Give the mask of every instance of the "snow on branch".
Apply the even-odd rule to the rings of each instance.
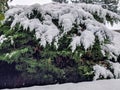
[[[120,45],[119,41],[117,42],[113,42],[116,40],[116,34],[113,32],[107,29],[105,25],[104,24],[107,20],[110,21],[116,21],[120,20],[120,16],[108,10],[104,9],[100,6],[99,5],[85,4],[84,3],[80,4],[68,4],[50,3],[52,4],[47,4],[42,6],[38,4],[33,5],[29,6],[15,6],[11,8],[7,11],[5,15],[6,17],[5,22],[9,21],[13,22],[11,24],[11,29],[15,29],[14,28],[16,25],[17,24],[25,30],[30,29],[30,31],[31,31],[35,30],[35,34],[37,39],[40,39],[40,44],[45,47],[47,43],[51,45],[52,43],[53,42],[57,49],[59,46],[59,39],[66,35],[73,29],[75,23],[77,31],[77,33],[71,33],[71,40],[72,40],[69,46],[71,47],[72,52],[74,52],[75,51],[77,46],[84,46],[85,51],[86,50],[93,46],[95,42],[95,38],[98,37],[98,39],[100,42],[104,52],[108,51],[110,54],[110,56],[114,56],[111,54],[116,53],[114,54],[119,55],[120,53],[120,49],[116,49],[116,46]],[[110,42],[110,44],[103,44],[103,41],[104,43],[107,38]],[[120,36],[119,32],[118,34],[117,36]]]
[[[6,35],[1,35],[0,38],[0,45],[5,41],[8,39],[4,36]]]
[[[95,65],[94,67],[93,65],[94,74],[95,72],[94,80],[96,80],[102,78],[113,78],[114,77],[111,71],[109,70],[105,67],[99,65]]]
[[[117,63],[110,62],[111,66],[111,69],[113,69],[113,73],[116,79],[119,78],[120,78],[120,63],[116,62]]]

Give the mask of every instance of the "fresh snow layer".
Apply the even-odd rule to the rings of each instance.
[[[102,8],[102,7],[98,5],[86,4],[85,3],[79,4],[66,4],[50,3],[52,4],[41,5],[37,4],[29,6],[16,6],[12,7],[5,13],[6,19],[6,21],[12,20],[11,29],[15,29],[13,28],[19,23],[21,28],[21,26],[22,26],[24,30],[28,30],[28,27],[30,31],[31,31],[35,30],[35,34],[36,38],[41,40],[40,43],[42,46],[46,47],[46,44],[50,44],[51,46],[52,42],[56,47],[56,50],[59,46],[59,39],[63,37],[65,35],[70,31],[71,31],[75,24],[79,26],[77,29],[78,34],[80,34],[81,35],[74,34],[70,37],[72,40],[69,46],[70,48],[71,46],[71,51],[74,52],[78,46],[84,46],[85,51],[86,50],[90,48],[94,45],[96,36],[97,36],[99,41],[100,41],[103,53],[107,52],[110,53],[110,57],[112,58],[112,57],[116,59],[119,54],[120,56],[120,49],[117,48],[120,46],[120,41],[118,41],[120,37],[120,34],[118,33],[114,33],[114,32],[109,30],[105,25],[107,19],[106,17],[108,14],[111,19],[120,20],[120,16],[112,12]],[[30,18],[30,17],[33,13],[34,10],[38,12],[37,14],[42,14],[40,15],[42,16],[38,18],[34,17],[35,18]],[[104,21],[101,23],[92,15],[95,14]],[[111,41],[110,44],[104,45],[103,43],[105,39],[109,39]],[[53,21],[53,20],[57,20],[58,25],[55,25]],[[86,27],[85,29],[83,26],[84,24]],[[40,18],[41,18],[43,19],[41,20]]]
[[[8,39],[4,36],[6,35],[1,35],[0,38],[0,44],[1,44],[6,40]]]
[[[120,78],[120,63],[116,62],[114,62],[108,61],[108,62],[110,66],[108,69],[105,65],[99,65],[97,64],[93,66],[94,74],[93,80],[95,80],[103,78],[112,78],[110,79],[116,78],[116,79]]]
[[[9,1],[8,4],[11,5],[31,5],[37,3],[42,4],[40,5],[52,2],[52,0],[34,0],[36,1],[32,0],[12,0],[14,1]]]
[[[99,65],[95,65],[94,67],[93,65],[93,69],[95,73],[94,80],[99,79],[100,76],[101,78],[101,76],[105,78],[110,77],[108,78],[113,78],[114,77],[111,71],[106,69],[105,67]],[[119,65],[120,65],[120,64],[119,63]]]
[[[115,76],[115,78],[120,78],[120,64],[118,63],[116,63],[110,62],[111,66],[111,69],[113,69],[113,72]]]
[[[74,83],[76,84],[70,83],[64,84],[58,85],[60,84],[55,85],[41,86],[37,86],[25,88],[15,89],[11,89],[14,90],[120,90],[120,80],[119,79],[117,80],[112,79],[110,80],[102,80],[98,81],[88,82]],[[4,89],[7,90],[11,90],[9,89]]]
[[[111,23],[106,23],[106,27],[111,30],[120,30],[120,23],[113,23],[113,25],[109,24]]]
[[[111,42],[110,44],[107,44],[103,46],[103,50],[107,51],[105,52],[110,52],[110,57],[108,58],[114,58],[116,62],[117,60],[117,56],[119,56],[120,54],[120,33],[118,33],[114,31],[112,31],[112,32],[114,36],[112,37],[114,37]]]

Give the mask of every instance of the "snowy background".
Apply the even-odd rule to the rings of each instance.
[[[8,4],[11,5],[31,5],[36,3],[43,4],[49,3],[53,1],[49,0],[13,0],[13,1]]]

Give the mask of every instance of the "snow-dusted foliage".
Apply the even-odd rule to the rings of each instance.
[[[61,80],[67,82],[70,80],[76,82],[83,80],[83,78],[86,80],[93,80],[94,76],[94,80],[106,78],[120,78],[120,67],[119,63],[110,63],[105,60],[114,61],[119,62],[118,57],[120,54],[120,33],[113,31],[109,30],[105,25],[106,22],[116,22],[120,20],[120,16],[97,5],[87,4],[81,3],[83,4],[68,4],[50,3],[52,4],[41,5],[37,4],[29,6],[14,6],[9,9],[5,14],[5,19],[3,23],[4,24],[1,28],[0,33],[1,33],[0,40],[0,60],[6,61],[9,63],[17,62],[16,69],[23,71],[25,65],[26,75],[30,73],[36,73],[36,77],[32,75],[32,80],[37,77],[43,79],[39,82],[41,82],[45,80],[44,76],[46,71],[50,73],[51,77],[47,80],[51,80],[50,83],[56,83],[61,83]],[[53,80],[55,74],[57,77]],[[69,73],[70,79],[68,76]],[[47,83],[50,81],[46,81]]]
[[[86,30],[82,32],[81,36],[75,36],[71,39],[73,39],[71,43],[72,48],[72,52],[74,52],[76,48],[76,46],[80,46],[81,42],[82,43],[86,51],[86,49],[87,49],[94,44],[95,40],[95,37],[93,33],[87,30]]]
[[[71,47],[72,52],[74,52],[76,50],[77,46],[83,46],[85,50],[89,49],[90,48],[94,45],[96,36],[100,42],[102,49],[103,49],[102,52],[106,53],[106,52],[110,54],[110,58],[112,57],[116,58],[120,53],[120,49],[118,49],[119,44],[120,45],[119,41],[117,41],[115,40],[119,38],[120,34],[108,30],[104,24],[108,19],[108,21],[113,19],[114,21],[120,20],[120,16],[112,12],[102,8],[101,6],[89,4],[83,4],[85,3],[79,4],[63,4],[53,3],[51,4],[47,4],[42,6],[38,4],[37,4],[30,6],[15,6],[11,8],[7,11],[5,15],[6,17],[5,21],[12,21],[11,25],[11,29],[15,29],[14,28],[16,25],[17,24],[25,30],[35,31],[35,35],[37,39],[40,39],[40,44],[45,47],[46,47],[46,44],[53,44],[56,46],[56,50],[59,46],[59,39],[68,34],[68,32],[72,31],[72,28],[74,28],[74,24],[76,25],[77,33],[72,33],[70,37],[71,39],[71,41],[69,47]],[[107,38],[110,42],[106,44],[104,43]]]
[[[102,77],[105,78],[109,77],[110,78],[116,78],[116,79],[120,78],[120,63],[118,62],[114,62],[108,61],[110,65],[109,69],[108,69],[105,67],[98,65],[93,66],[94,74],[95,72],[94,80],[96,80]]]
[[[107,52],[110,52],[110,57],[108,58],[114,58],[116,62],[117,61],[117,57],[120,55],[120,40],[119,42],[120,38],[120,34],[116,32],[112,31],[112,32],[114,36],[114,37],[111,42],[112,43],[106,44],[103,46],[103,50]]]
[[[113,73],[116,79],[119,78],[120,78],[120,63],[117,62],[117,63],[110,62],[111,66],[111,69],[113,69]]]
[[[6,40],[8,39],[4,36],[6,35],[1,35],[0,38],[0,44],[1,44]]]
[[[102,50],[102,52],[105,55],[106,52],[109,53],[109,58],[113,58],[116,60],[117,60],[117,56],[120,55],[120,51],[119,47],[120,43],[118,40],[120,39],[120,34],[116,32],[108,30],[104,24],[105,24],[108,19],[109,22],[109,19],[115,21],[120,20],[120,16],[112,12],[102,8],[102,7],[98,5],[87,4],[81,3],[83,4],[62,4],[55,3],[51,4],[47,4],[42,6],[38,4],[37,4],[30,6],[16,6],[12,7],[7,11],[5,15],[6,17],[5,21],[12,21],[11,25],[11,29],[15,29],[14,28],[16,25],[17,24],[25,30],[29,30],[28,29],[31,31],[35,30],[35,35],[37,39],[40,39],[40,44],[45,47],[47,43],[51,45],[53,41],[54,46],[55,44],[56,50],[59,46],[59,39],[68,34],[68,32],[70,32],[74,26],[74,24],[77,25],[77,33],[73,33],[70,37],[72,41],[71,41],[69,46],[71,47],[72,52],[74,52],[76,50],[77,46],[83,46],[85,50],[86,50],[93,46],[95,42],[95,38],[97,37],[100,42]],[[108,43],[104,43],[107,38],[110,42]]]
[[[96,80],[100,78],[113,78],[114,77],[111,71],[109,70],[105,67],[99,65],[95,65],[93,68],[93,69],[95,73],[94,80]]]

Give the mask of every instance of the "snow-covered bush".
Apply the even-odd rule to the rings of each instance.
[[[95,65],[93,68],[95,72],[94,80],[96,80],[100,78],[113,78],[114,77],[111,71],[107,69],[105,69],[107,68],[99,65]]]
[[[50,81],[57,80],[60,84],[61,80],[68,82],[74,82],[83,81],[82,78],[88,76],[86,77],[91,77],[84,80],[92,80],[93,75],[91,67],[100,61],[105,61],[105,58],[110,59],[114,58],[117,62],[117,59],[120,54],[120,47],[119,49],[120,42],[118,41],[120,38],[120,34],[116,32],[108,30],[104,24],[108,21],[112,23],[113,22],[117,22],[120,20],[120,16],[99,6],[90,4],[64,4],[52,3],[48,4],[42,6],[38,4],[33,5],[29,6],[15,6],[10,8],[5,14],[5,19],[3,24],[0,29],[0,60],[5,61],[9,63],[16,63],[16,69],[33,76],[34,78],[45,75],[45,78],[51,77]],[[105,78],[109,76],[112,77],[112,73],[104,68],[100,66],[96,66],[92,69],[97,73],[95,80],[101,75]],[[49,69],[44,69],[46,70],[41,69],[47,66],[47,64]],[[52,78],[60,74],[60,77]],[[100,73],[99,71],[97,68],[100,68]],[[36,74],[37,72],[37,76],[32,74]],[[104,73],[101,72],[103,69]],[[46,62],[44,65],[44,61]]]
[[[112,41],[116,38],[116,34],[114,32],[110,31],[106,28],[104,24],[107,21],[105,20],[113,22],[114,21],[118,21],[120,18],[120,16],[112,12],[102,8],[102,7],[96,5],[86,4],[61,4],[53,3],[55,4],[50,4],[41,6],[37,4],[36,5],[28,6],[16,6],[12,8],[6,12],[6,17],[5,22],[10,22],[11,29],[15,29],[16,25],[19,25],[19,28],[23,27],[23,30],[35,31],[35,37],[40,40],[39,42],[41,46],[45,48],[48,45],[52,46],[53,44],[57,51],[60,47],[61,49],[61,43],[62,43],[67,42],[66,47],[62,47],[62,50],[64,50],[64,48],[71,49],[72,53],[73,53],[78,50],[77,47],[83,47],[83,48],[86,52],[88,49],[92,49],[94,44],[95,44],[95,39],[98,38],[102,52],[106,52],[110,53],[110,57],[114,57],[119,54],[119,50],[113,51],[116,49],[111,50],[111,45],[115,48],[117,47],[112,45],[114,44],[115,45],[120,42],[114,42]],[[61,42],[61,39],[65,40],[64,41]],[[106,44],[106,40],[110,42],[108,42]],[[112,54],[115,53],[115,55]]]
[[[115,77],[116,78],[120,78],[120,63],[117,62],[117,63],[110,62],[111,66],[112,71],[113,69],[113,73]]]
[[[94,76],[94,80],[100,79],[103,78],[116,78],[116,79],[120,78],[120,63],[118,62],[107,61],[107,63],[110,65],[107,66],[106,64],[106,67],[104,63],[104,66],[98,65],[93,66],[94,73],[95,75]]]

